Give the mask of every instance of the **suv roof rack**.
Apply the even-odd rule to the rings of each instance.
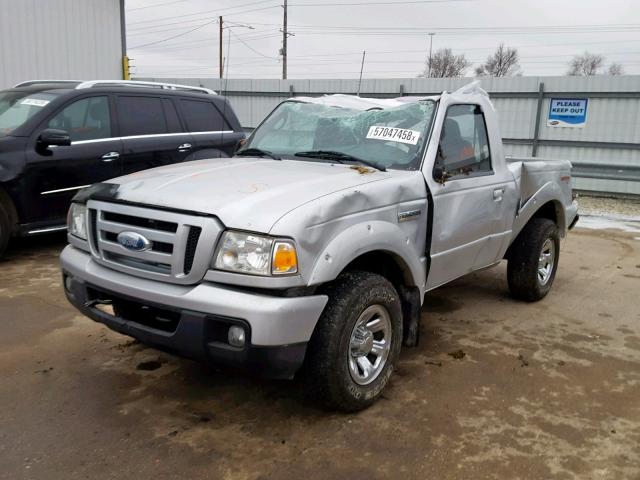
[[[80,80],[69,80],[47,79],[42,80],[31,80],[18,83],[12,88],[16,88],[36,85],[39,84],[60,83],[65,84],[79,84],[83,82]]]
[[[191,91],[196,92],[216,95],[216,92],[210,89],[203,87],[167,83],[143,81],[124,80],[93,80],[80,83],[74,88],[79,89],[91,88],[99,86],[113,85],[118,86],[127,86],[147,88],[155,88],[173,90]]]

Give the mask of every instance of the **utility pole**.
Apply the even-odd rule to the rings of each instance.
[[[360,92],[362,79],[363,70],[365,59],[366,51],[363,51],[360,74],[358,86],[357,96],[360,96]]]
[[[431,77],[432,61],[432,54],[433,36],[436,34],[434,33],[429,33],[430,39],[429,56],[428,75],[429,79]]]
[[[287,39],[288,35],[287,30],[287,0],[283,0],[284,2],[283,9],[284,7],[283,24],[283,45],[282,49],[283,63],[282,78],[287,80]]]
[[[223,17],[219,15],[219,78],[222,79],[223,77],[223,21]]]

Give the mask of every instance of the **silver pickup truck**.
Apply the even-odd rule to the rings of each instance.
[[[515,299],[537,302],[549,292],[558,266],[560,240],[577,220],[577,205],[572,199],[569,162],[532,159],[505,159],[496,113],[486,93],[475,83],[458,91],[425,98],[371,99],[340,95],[284,100],[239,148],[233,158],[197,161],[149,170],[97,184],[77,194],[69,213],[69,244],[60,255],[65,291],[69,301],[87,316],[148,345],[196,359],[252,368],[269,377],[291,378],[298,372],[311,394],[330,407],[352,412],[373,404],[388,382],[402,347],[417,344],[424,293],[468,273],[508,261],[508,285]]]

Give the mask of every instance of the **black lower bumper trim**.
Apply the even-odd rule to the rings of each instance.
[[[568,229],[571,230],[574,228],[577,223],[579,219],[579,214],[576,214],[576,215],[570,225]]]
[[[63,283],[68,300],[81,312],[95,321],[102,323],[113,330],[132,337],[147,345],[185,357],[210,363],[235,367],[248,370],[265,377],[283,379],[292,378],[302,364],[306,351],[307,343],[302,343],[271,347],[251,345],[251,327],[245,320],[214,315],[167,306],[147,303],[142,304],[136,299],[102,289],[84,282],[63,271]],[[228,330],[231,325],[241,325],[245,330],[246,343],[243,348],[234,347],[228,344],[226,339]],[[113,314],[105,312],[98,307],[103,303],[112,304]]]

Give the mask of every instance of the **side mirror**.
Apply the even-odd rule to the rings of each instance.
[[[247,138],[241,138],[236,144],[234,148],[233,154],[234,154],[245,145],[246,145],[247,141]]]
[[[41,132],[38,138],[38,142],[39,146],[43,147],[54,146],[67,146],[71,145],[71,138],[68,132],[63,130],[53,129],[46,129]]]
[[[440,185],[444,185],[447,179],[451,177],[452,176],[448,173],[447,173],[443,166],[435,164],[433,171],[433,177],[436,182],[442,184]]]

